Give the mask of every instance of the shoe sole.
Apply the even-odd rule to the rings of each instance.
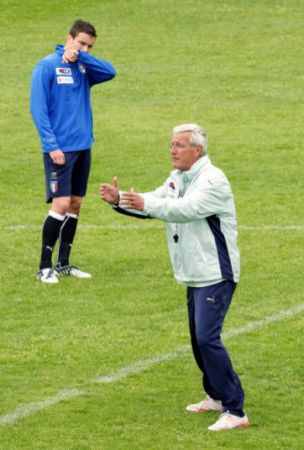
[[[45,284],[56,284],[60,281],[57,279],[57,281],[50,281],[52,282],[44,280],[39,276],[36,276],[36,279],[41,282]]]
[[[220,414],[224,411],[223,410],[207,409],[203,409],[195,410],[187,409],[186,407],[186,411],[191,413],[198,414],[205,414],[211,412],[218,412],[216,413]]]
[[[246,429],[250,427],[250,423],[248,421],[247,423],[238,425],[238,426],[231,428],[224,428],[215,430],[208,427],[208,430],[211,431],[226,431],[238,429]]]
[[[240,428],[245,429],[250,427],[250,423],[248,422],[245,424],[243,424],[236,428]]]
[[[88,279],[92,278],[92,275],[88,276],[79,276],[69,273],[71,274],[67,274],[56,272],[56,276],[59,277],[71,277],[81,279]]]
[[[37,280],[45,284],[58,284],[58,280],[56,281],[51,281],[53,282],[43,280],[39,278],[37,278]]]

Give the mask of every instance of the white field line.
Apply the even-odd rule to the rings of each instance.
[[[184,353],[189,350],[190,346],[189,345],[185,345],[178,348],[173,352],[166,354],[153,357],[135,362],[133,365],[119,369],[112,373],[94,378],[92,381],[96,383],[102,384],[106,384],[116,382],[126,378],[133,375],[138,374],[144,371],[157,364],[175,359],[180,356]]]
[[[304,229],[304,225],[258,225],[254,226],[246,225],[240,225],[237,227],[239,230],[250,231],[303,231]]]
[[[185,345],[180,347],[171,353],[154,357],[144,360],[139,361],[134,364],[107,375],[98,377],[93,380],[97,383],[112,383],[136,374],[148,369],[152,366],[159,363],[175,359],[188,351],[191,345]],[[250,332],[268,324],[274,323],[295,315],[304,311],[304,303],[291,309],[281,311],[258,321],[250,322],[243,327],[224,331],[222,334],[223,339],[226,340],[232,337]]]
[[[58,403],[63,400],[68,399],[75,397],[79,397],[81,395],[85,394],[85,392],[78,390],[75,389],[71,390],[65,390],[60,392],[55,396],[49,399],[43,401],[39,401],[24,405],[19,407],[14,411],[6,414],[0,417],[0,424],[4,425],[15,422],[19,420],[34,414],[39,411],[47,408]]]
[[[156,229],[161,228],[165,225],[163,222],[156,220],[146,220],[138,222],[133,219],[135,221],[127,224],[114,223],[105,225],[101,224],[79,224],[79,228],[84,230],[115,229],[119,230],[132,229],[154,228]],[[238,225],[238,231],[250,231],[254,232],[259,231],[280,231],[304,231],[304,225]],[[40,230],[43,225],[31,224],[9,224],[2,227],[3,229],[15,231],[24,230]]]
[[[99,376],[91,380],[93,383],[106,384],[118,382],[133,375],[138,374],[146,370],[155,365],[175,359],[186,353],[190,347],[188,344],[180,347],[173,352],[138,361],[130,366],[122,368],[106,375]],[[85,395],[86,391],[73,389],[61,391],[52,398],[42,401],[26,404],[18,408],[13,412],[0,416],[0,425],[7,425],[32,415],[38,412],[65,400]],[[223,333],[223,338],[226,340],[232,337],[254,331],[266,325],[280,321],[300,313],[304,311],[304,303],[289,309],[280,311],[263,319],[249,323],[243,327],[229,330]]]

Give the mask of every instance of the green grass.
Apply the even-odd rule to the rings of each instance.
[[[211,160],[224,170],[232,183],[238,214],[240,247],[242,258],[242,277],[225,324],[226,331],[238,329],[303,304],[303,173],[302,150],[303,121],[302,90],[303,80],[302,5],[300,1],[270,0],[187,0],[128,0],[50,2],[2,0],[0,22],[2,32],[0,86],[1,101],[0,228],[1,249],[0,260],[0,418],[35,403],[52,399],[65,390],[79,389],[79,394],[6,424],[0,424],[0,448],[4,450],[28,449],[69,450],[157,449],[161,450],[274,449],[302,449],[301,429],[304,417],[301,394],[303,383],[303,314],[297,314],[227,339],[227,346],[246,391],[246,411],[252,424],[248,430],[217,434],[208,432],[207,427],[216,417],[188,415],[184,410],[186,403],[201,399],[200,376],[190,352],[184,287],[174,282],[167,252],[164,225],[157,221],[139,221],[116,215],[98,197],[98,184],[118,175],[122,188],[134,187],[140,191],[152,189],[162,183],[170,170],[168,144],[172,127],[185,121],[204,124],[208,134]],[[63,279],[57,286],[45,286],[35,281],[40,249],[41,224],[48,209],[44,204],[44,182],[38,137],[29,114],[29,85],[32,68],[38,60],[53,50],[55,43],[63,42],[71,22],[79,16],[94,23],[99,36],[93,53],[111,61],[117,69],[116,80],[92,90],[96,141],[94,145],[91,178],[73,251],[74,262],[95,275],[92,280]],[[179,351],[181,355],[115,382],[100,385],[95,379],[152,358]]]

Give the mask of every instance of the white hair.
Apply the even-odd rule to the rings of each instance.
[[[192,146],[200,146],[204,149],[202,154],[206,154],[207,152],[208,145],[208,141],[206,133],[203,127],[200,126],[196,124],[183,124],[181,125],[175,126],[173,129],[173,134],[177,133],[190,132],[191,134],[190,142]]]

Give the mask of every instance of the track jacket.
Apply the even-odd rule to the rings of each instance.
[[[110,80],[115,76],[115,70],[109,62],[98,59],[87,53],[80,51],[77,62],[73,63],[62,63],[62,56],[65,48],[61,45],[57,45],[54,53],[41,60],[36,66],[32,74],[31,93],[31,113],[40,137],[43,152],[49,152],[60,148],[64,152],[90,149],[93,142],[93,124],[90,100],[90,89],[93,85]]]
[[[206,154],[198,160],[188,171],[173,170],[164,184],[153,192],[141,194],[144,198],[144,210],[149,216],[163,220],[167,223],[167,237],[170,256],[175,276],[178,281],[188,286],[195,287],[201,287],[215,284],[224,280],[231,280],[238,283],[240,272],[240,259],[237,244],[236,215],[232,191],[229,183],[223,172],[212,164],[209,158]]]

